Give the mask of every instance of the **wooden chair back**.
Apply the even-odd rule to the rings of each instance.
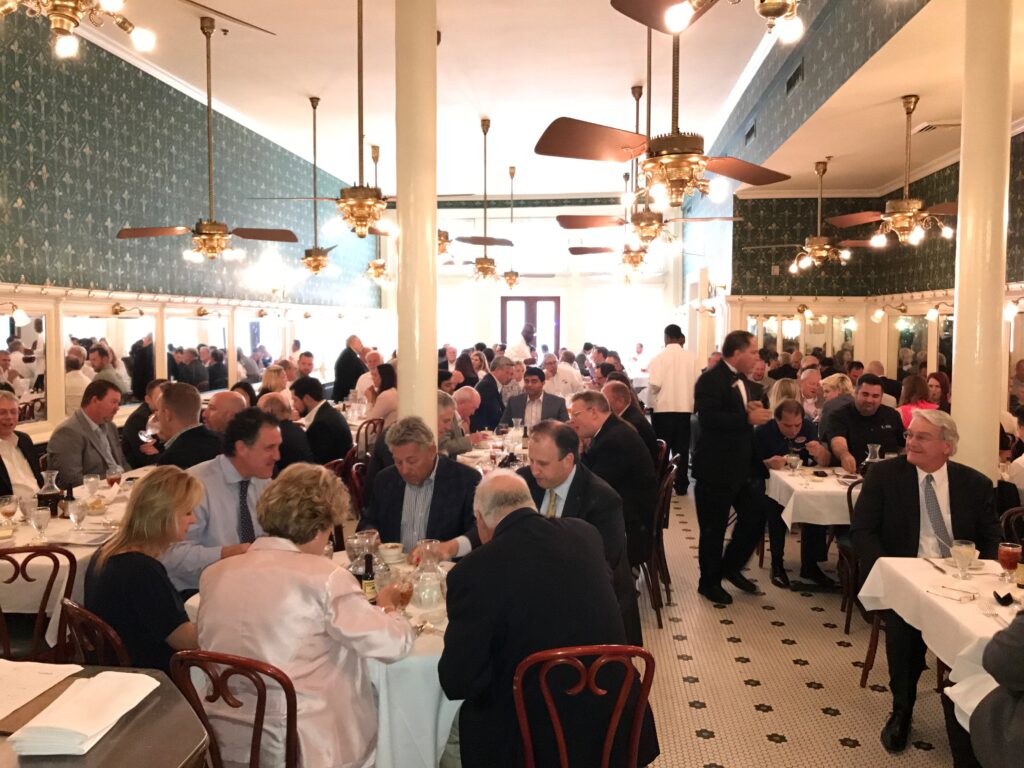
[[[658,447],[658,455],[656,463],[656,467],[657,475],[659,478],[663,477],[669,466],[668,457],[668,447],[666,441],[657,438],[656,442]]]
[[[602,750],[601,768],[609,768],[612,757],[612,750],[629,695],[639,674],[632,661],[637,658],[644,660],[644,669],[633,705],[629,726],[627,767],[632,768],[637,764],[640,736],[655,669],[654,659],[649,652],[640,647],[624,645],[593,645],[554,649],[531,654],[518,664],[513,681],[513,694],[524,754],[524,768],[535,768],[536,762],[529,719],[525,703],[525,688],[527,675],[537,668],[535,677],[546,705],[558,752],[560,768],[569,768],[570,764],[565,734],[548,677],[552,669],[563,668],[576,672],[576,682],[559,693],[574,697],[585,692],[598,696],[608,695],[609,691],[600,687],[596,679],[599,672],[608,665],[621,665],[624,675],[610,715]],[[573,734],[568,734],[568,740],[573,741]]]
[[[177,652],[171,659],[170,670],[172,678],[202,722],[210,738],[208,757],[214,768],[223,768],[224,764],[216,734],[202,701],[212,703],[222,699],[227,706],[238,709],[245,705],[229,687],[233,679],[239,678],[251,684],[254,694],[250,756],[248,764],[250,768],[259,768],[261,743],[268,696],[268,679],[276,683],[283,692],[286,708],[285,768],[298,768],[297,702],[294,687],[289,677],[275,666],[244,657],[199,650]],[[199,669],[209,682],[209,690],[201,697],[195,686],[192,674],[192,669]]]
[[[354,446],[359,456],[368,456],[373,451],[373,447],[380,433],[383,429],[384,419],[369,419],[361,423],[358,427],[354,442]]]
[[[1003,532],[1004,541],[1013,543],[1024,544],[1024,506],[1017,506],[1006,510],[1001,516],[1000,521],[1001,528]]]
[[[0,583],[9,584],[22,580],[26,582],[26,588],[44,579],[34,620],[30,648],[27,654],[19,654],[18,660],[53,661],[53,652],[45,644],[45,632],[48,621],[47,612],[55,588],[59,590],[63,598],[70,598],[76,575],[77,563],[75,556],[66,549],[51,545],[29,546],[0,549]],[[0,658],[13,660],[11,640],[2,605],[0,605]],[[65,636],[65,618],[62,612],[59,619],[58,639]],[[66,561],[66,573],[62,587],[58,587],[62,567],[61,558]],[[60,656],[61,644],[59,640],[56,655]]]
[[[121,639],[115,630],[98,616],[68,598],[63,598],[61,603],[67,630],[65,641],[66,645],[62,654],[64,662],[113,667],[133,667],[131,659]]]
[[[366,476],[367,472],[367,464],[363,462],[356,462],[351,467],[348,486],[350,491],[350,496],[352,511],[357,518],[361,516],[364,505]]]
[[[846,497],[849,516],[852,523],[855,503],[854,498],[854,490],[863,484],[863,478],[852,483],[847,488]]]

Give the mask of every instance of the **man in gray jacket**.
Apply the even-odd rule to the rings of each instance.
[[[999,687],[992,691],[978,704],[970,718],[970,739],[977,761],[985,768],[1010,768],[1020,765],[1021,755],[1024,750],[1024,664],[1020,663],[1024,655],[1024,613],[1020,613],[1009,626],[996,634],[985,648],[983,656],[983,668],[999,683]]]
[[[83,475],[91,474],[105,475],[114,468],[123,468],[125,462],[118,437],[117,430],[112,421],[120,406],[121,391],[117,385],[107,380],[96,379],[87,386],[83,394],[81,408],[65,420],[52,434],[47,446],[47,469],[58,471],[57,482],[60,487],[66,489],[81,485]]]

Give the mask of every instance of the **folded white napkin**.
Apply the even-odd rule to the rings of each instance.
[[[121,491],[120,481],[105,489],[100,489],[97,494],[109,500],[113,500]]]
[[[135,707],[159,685],[151,676],[141,674],[107,671],[90,678],[76,680],[60,697],[23,727],[9,737],[8,741],[19,755],[69,754],[78,755],[86,754],[117,722],[121,717]]]

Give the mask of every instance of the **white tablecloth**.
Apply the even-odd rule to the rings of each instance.
[[[788,528],[794,523],[808,523],[820,525],[848,525],[850,521],[846,497],[847,487],[840,484],[830,469],[828,478],[813,477],[812,468],[801,468],[796,475],[790,475],[789,470],[770,470],[770,475],[766,483],[766,495],[784,507],[782,517]],[[859,493],[859,486],[854,493]]]
[[[450,701],[441,688],[436,667],[444,647],[443,635],[425,632],[417,638],[411,655],[390,665],[368,659],[367,667],[378,697],[378,738],[375,767],[380,768],[436,768],[462,701]],[[185,606],[190,619],[196,621],[201,597],[197,594],[188,600]],[[334,555],[335,561],[344,566],[349,562],[346,553],[340,552]],[[411,607],[407,610],[414,616],[419,612]]]
[[[950,680],[956,684],[945,692],[955,702],[958,719],[965,728],[969,727],[970,714],[983,697],[997,685],[980,665],[985,646],[994,634],[1005,626],[1000,620],[982,614],[995,611],[1007,622],[1012,620],[1017,606],[1003,608],[997,605],[991,593],[995,590],[1004,593],[1010,590],[996,579],[1002,569],[993,561],[983,561],[984,570],[972,573],[972,580],[962,581],[953,577],[955,567],[942,565],[948,572],[942,575],[921,558],[879,558],[858,595],[866,610],[891,609],[920,631],[927,646],[951,669]],[[980,597],[972,602],[961,603],[928,593],[945,591],[941,587],[976,591]]]

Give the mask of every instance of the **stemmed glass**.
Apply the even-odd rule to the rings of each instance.
[[[1021,559],[1021,545],[1016,543],[1000,542],[998,549],[998,561],[1004,572],[1000,576],[1000,580],[1005,583],[1009,583],[1015,580],[1014,576]]]
[[[116,464],[107,469],[106,475],[107,486],[112,487],[120,481],[124,471],[122,467]]]
[[[86,505],[80,501],[72,501],[68,507],[68,511],[69,517],[73,524],[75,531],[81,531],[83,523],[88,513]]]
[[[15,527],[17,523],[14,523],[13,519],[18,510],[18,497],[10,495],[0,497],[0,514],[3,518],[3,527]]]
[[[790,471],[790,476],[795,476],[797,468],[799,467],[802,462],[800,455],[797,453],[788,453],[785,458],[786,465]]]
[[[47,505],[42,507],[37,507],[30,513],[30,522],[37,535],[32,541],[32,543],[45,543],[48,541],[44,534],[50,520],[50,510]]]
[[[149,418],[145,429],[138,432],[138,437],[143,444],[147,444],[153,442],[159,431],[159,421],[156,414],[152,414]]]

